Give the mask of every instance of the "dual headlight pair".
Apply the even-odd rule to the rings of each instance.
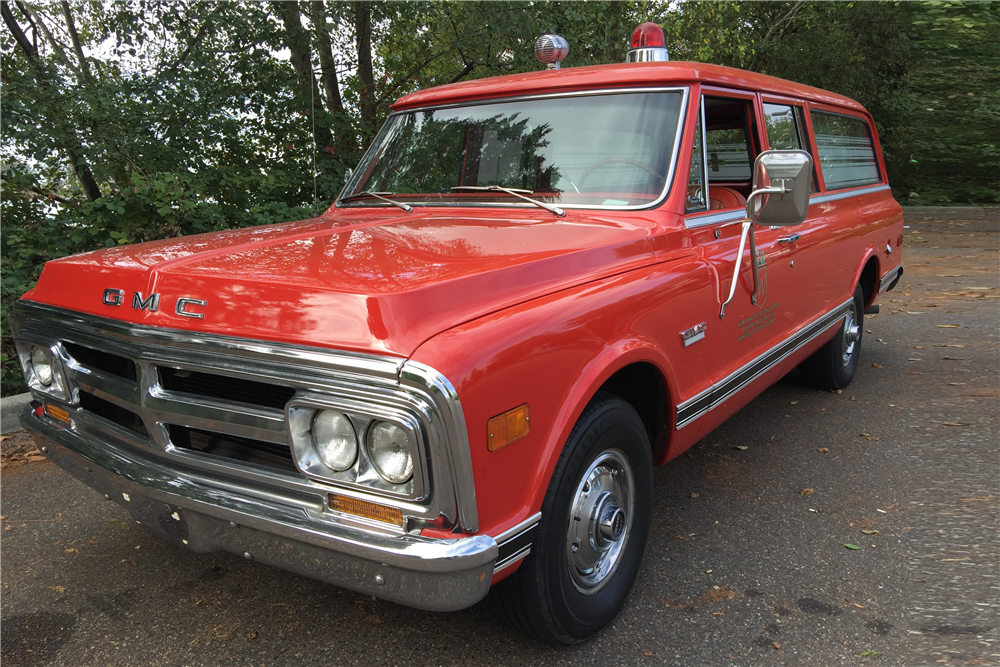
[[[364,420],[353,420],[343,413],[333,409],[312,409],[296,406],[290,412],[293,442],[299,464],[306,472],[316,472],[313,457],[333,474],[366,468],[367,462],[381,478],[392,485],[403,485],[413,477],[412,450],[409,433],[396,423],[376,419]],[[363,421],[360,428],[356,428],[356,421]],[[363,446],[358,434],[363,432]]]

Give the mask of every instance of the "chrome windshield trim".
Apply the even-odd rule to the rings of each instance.
[[[397,506],[414,519],[411,529],[424,522],[451,527],[457,523],[466,533],[478,531],[478,516],[467,431],[458,394],[448,380],[428,366],[398,358],[355,353],[130,324],[22,300],[12,308],[11,321],[16,338],[41,336],[54,342],[66,340],[133,359],[138,373],[138,384],[115,378],[107,384],[122,384],[116,395],[99,391],[102,397],[139,415],[150,437],[118,432],[123,428],[70,402],[61,401],[79,423],[120,436],[157,459],[230,479],[234,487],[266,487],[275,499],[302,493],[318,498],[338,489],[369,500]],[[314,392],[343,400],[364,402],[409,414],[419,426],[414,465],[415,489],[403,497],[375,487],[344,483],[323,482],[291,472],[181,449],[173,445],[166,425],[172,424],[289,445],[283,412],[270,408],[166,391],[159,384],[157,367],[163,366],[273,383],[296,390],[291,400]],[[93,383],[95,375],[78,366],[67,370],[69,384]]]
[[[696,216],[690,216],[684,218],[685,229],[693,229],[713,225],[719,223],[744,219],[746,216],[746,209],[737,210],[711,214],[700,214]]]
[[[679,430],[720,405],[805,345],[823,333],[847,314],[854,300],[849,299],[834,309],[811,322],[787,339],[760,355],[755,359],[695,396],[680,403],[677,408],[677,421],[675,430]]]
[[[434,104],[397,110],[393,110],[392,115],[404,113],[419,112],[441,109],[446,109],[507,103],[514,102],[567,97],[580,97],[627,93],[658,92],[672,92],[687,91],[689,86],[670,86],[652,85],[650,86],[637,86],[618,88],[606,88],[521,95],[470,100],[454,103]]]
[[[374,156],[376,149],[393,116],[402,114],[435,110],[565,97],[578,97],[635,93],[664,92],[680,92],[682,97],[670,160],[663,190],[657,199],[646,204],[630,206],[613,206],[558,203],[561,209],[623,211],[644,210],[654,208],[662,204],[669,195],[673,186],[679,154],[680,141],[684,131],[690,92],[689,86],[651,86],[645,87],[615,88],[493,98],[482,100],[472,100],[459,103],[431,105],[404,109],[391,113],[377,136],[358,164],[351,179],[344,186],[335,203],[339,207],[343,199],[339,198],[354,187],[364,175],[360,165],[366,165]],[[413,207],[470,206],[494,208],[506,206],[503,204],[484,203],[470,204],[462,202],[453,204],[449,203],[405,202]],[[530,208],[532,204],[506,204],[507,207]],[[367,207],[362,205],[350,208],[358,208]],[[377,207],[385,207],[383,203]]]
[[[826,194],[812,195],[810,198],[810,205],[834,201],[891,189],[890,185],[877,185],[870,187],[865,187],[858,189],[851,190]]]

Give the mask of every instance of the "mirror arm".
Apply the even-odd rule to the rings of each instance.
[[[751,257],[751,262],[753,277],[753,291],[751,295],[751,300],[754,305],[757,305],[757,298],[760,282],[758,270],[757,255],[753,225],[751,223],[751,228],[749,234],[749,242]]]
[[[791,192],[791,188],[787,187],[788,179],[777,179],[781,185],[762,188],[753,191],[747,199],[746,210],[746,219],[742,221],[742,226],[740,241],[732,280],[728,296],[720,309],[720,319],[724,318],[726,306],[731,302],[734,296],[744,249],[748,234],[750,240],[751,262],[753,274],[754,286],[751,298],[753,304],[757,305],[757,296],[760,284],[757,262],[755,238],[753,227],[755,223],[752,213],[752,207],[756,198],[765,195],[777,194],[779,195]],[[716,229],[716,239],[721,235]]]
[[[748,233],[752,233],[752,223],[750,219],[743,221],[738,251],[732,280],[728,296],[724,303],[722,304],[720,312],[720,319],[723,319],[726,307],[732,300],[734,295],[739,274],[740,267]]]
[[[757,197],[769,194],[784,194],[792,190],[786,187],[787,179],[780,179],[780,188],[775,186],[757,189],[748,196],[746,213],[749,220],[753,220],[751,208],[753,202]],[[751,224],[750,237],[750,242],[751,262],[754,284],[751,300],[754,305],[757,305],[757,295],[759,291],[760,284],[759,271],[754,233]]]

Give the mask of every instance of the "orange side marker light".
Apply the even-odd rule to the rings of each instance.
[[[51,417],[59,421],[69,424],[70,420],[69,413],[64,409],[49,403],[45,403],[45,412]]]
[[[336,494],[330,493],[328,499],[330,509],[399,526],[403,525],[402,513],[400,509],[386,506],[367,501]]]
[[[493,451],[528,434],[530,430],[530,410],[528,404],[523,404],[500,415],[495,416],[488,421],[487,434],[487,442],[489,451]]]

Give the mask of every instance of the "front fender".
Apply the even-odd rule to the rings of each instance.
[[[646,267],[532,301],[480,318],[435,336],[420,347],[411,358],[443,372],[457,390],[467,424],[481,529],[494,536],[539,511],[557,460],[575,422],[596,391],[615,372],[632,363],[643,362],[654,366],[662,375],[667,390],[671,425],[680,393],[677,370],[671,362],[673,345],[680,350],[679,315],[691,299],[712,299],[712,282],[704,264],[691,257],[678,261]],[[530,408],[530,434],[492,452],[488,451],[487,420],[526,402]],[[690,290],[694,277],[699,289]]]

